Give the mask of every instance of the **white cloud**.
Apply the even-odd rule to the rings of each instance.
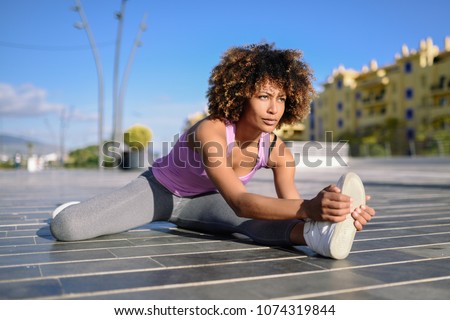
[[[59,113],[66,105],[59,103],[52,103],[47,100],[47,93],[45,89],[36,87],[32,84],[25,84],[15,87],[11,85],[3,83],[0,83],[0,114],[6,116],[35,116],[50,113]]]
[[[93,121],[98,119],[98,114],[96,113],[86,113],[78,109],[74,109],[65,114],[69,121]]]

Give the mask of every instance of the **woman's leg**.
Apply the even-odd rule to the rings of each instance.
[[[173,196],[157,182],[150,169],[125,186],[110,193],[97,196],[79,204],[68,207],[59,213],[53,220],[51,224],[51,229],[52,233],[58,240],[65,241],[72,241],[88,239],[103,235],[122,232],[156,220],[169,220],[173,207]]]
[[[174,210],[174,212],[170,221],[183,228],[198,230],[208,233],[226,233],[224,234],[239,233],[244,234],[260,244],[268,245],[287,246],[293,245],[291,234],[292,229],[302,221],[296,220],[288,220],[278,221],[258,220],[242,218],[238,217],[220,194],[215,193],[192,198],[186,198],[180,199]]]

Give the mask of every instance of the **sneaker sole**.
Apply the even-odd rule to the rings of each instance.
[[[358,175],[352,172],[349,172],[341,177],[337,184],[337,185],[341,190],[342,194],[349,196],[353,199],[353,205],[345,220],[336,224],[335,229],[330,241],[330,254],[333,259],[345,259],[350,253],[356,231],[354,224],[354,220],[351,216],[351,212],[358,207],[365,204],[366,201],[365,190],[362,182]]]
[[[53,219],[62,211],[68,207],[74,205],[81,203],[78,201],[72,201],[63,204],[59,206],[53,211],[52,216]]]

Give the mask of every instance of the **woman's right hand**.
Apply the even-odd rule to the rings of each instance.
[[[306,214],[311,220],[318,221],[340,222],[345,220],[347,214],[349,214],[351,209],[352,199],[348,196],[342,194],[340,189],[335,185],[331,185],[321,190],[312,200],[307,200]]]

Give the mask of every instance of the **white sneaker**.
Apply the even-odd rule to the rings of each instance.
[[[307,220],[304,227],[304,238],[308,246],[316,252],[324,256],[336,259],[344,259],[349,255],[353,242],[356,231],[354,224],[354,220],[350,214],[355,208],[365,204],[366,199],[364,187],[362,182],[358,175],[352,172],[349,172],[341,177],[337,183],[337,187],[341,189],[342,194],[350,196],[353,200],[353,204],[349,213],[344,221],[337,223]]]
[[[71,201],[73,202],[68,202],[63,204],[59,206],[53,211],[52,216],[53,219],[62,211],[68,207],[74,205],[81,203],[78,201]]]

